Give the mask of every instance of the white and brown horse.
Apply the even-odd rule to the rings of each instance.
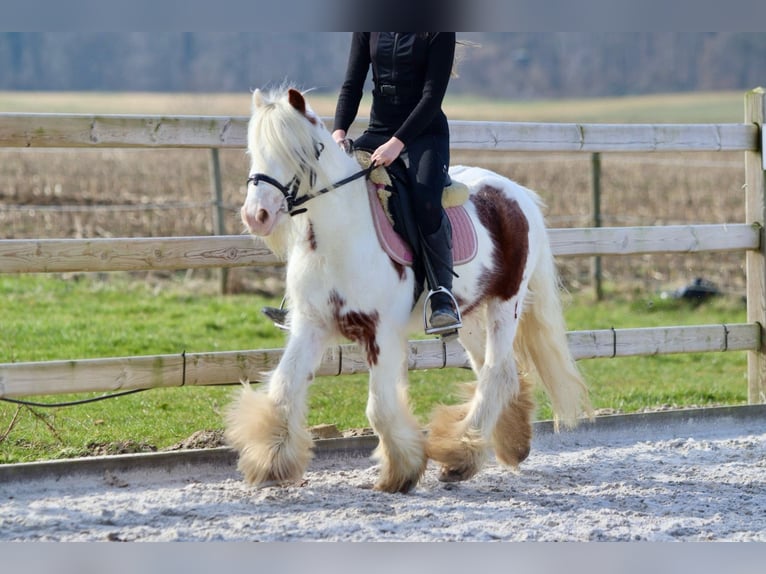
[[[408,406],[407,335],[422,327],[422,299],[413,310],[414,275],[411,268],[393,262],[380,246],[373,225],[366,184],[357,161],[340,148],[299,91],[288,89],[267,93],[255,90],[247,140],[252,169],[241,217],[251,233],[262,238],[273,251],[286,259],[286,291],[290,303],[289,337],[283,357],[263,388],[253,389],[247,384],[227,412],[226,437],[239,454],[239,468],[248,482],[260,485],[299,481],[310,461],[312,441],[306,428],[307,390],[327,346],[340,338],[356,342],[365,353],[370,372],[366,414],[380,441],[375,454],[381,466],[376,489],[406,493],[418,483],[430,458],[441,463],[440,481],[466,480],[478,472],[492,449],[500,462],[516,467],[529,453],[533,406],[531,384],[523,372],[535,372],[550,398],[556,418],[569,427],[591,412],[586,388],[569,351],[559,297],[557,276],[538,196],[531,191],[499,175],[480,168],[451,167],[451,179],[467,184],[471,194],[466,206],[478,236],[478,253],[471,262],[457,267],[454,293],[462,309],[463,323],[459,339],[469,356],[478,380],[465,404],[437,408],[425,434]]]

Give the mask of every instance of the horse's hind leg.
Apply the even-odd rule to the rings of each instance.
[[[503,464],[515,468],[526,459],[530,451],[532,435],[532,416],[535,404],[533,398],[532,385],[524,375],[519,374],[519,393],[509,399],[499,416],[491,437],[491,445],[499,461]],[[429,457],[441,461],[447,467],[455,468],[466,465],[460,461],[467,457],[481,456],[481,452],[463,453],[454,446],[455,441],[454,437],[471,408],[471,403],[476,387],[476,383],[464,385],[465,402],[453,405],[442,405],[437,408],[430,426],[428,449]],[[461,473],[450,472],[442,474],[442,478],[461,476]],[[449,435],[453,435],[453,440],[449,440]]]
[[[455,404],[446,405],[442,404],[435,407],[429,426],[428,455],[435,460],[445,460],[449,455],[443,451],[453,449],[443,443],[447,436],[452,435],[457,432],[457,426],[465,419],[475,392],[476,382],[460,384],[459,394],[462,401]],[[486,324],[484,319],[485,311],[481,309],[471,314],[463,316],[463,326],[460,330],[459,341],[466,352],[474,372],[478,376],[484,364],[486,349]]]
[[[294,324],[284,355],[273,373],[265,389],[253,390],[246,384],[227,412],[225,436],[228,442],[239,454],[238,467],[248,483],[261,486],[294,482],[301,478],[311,459],[312,438],[305,426],[307,406],[307,389],[324,348],[324,338],[319,332],[309,328],[300,329]]]
[[[382,491],[406,493],[416,486],[425,470],[427,459],[425,452],[425,438],[419,425],[412,413],[409,405],[406,342],[405,338],[393,336],[387,337],[379,335],[378,340],[380,351],[377,363],[370,365],[370,384],[367,408],[367,416],[379,439],[379,444],[373,456],[380,464],[380,476],[374,488]]]
[[[472,357],[472,362],[478,369],[478,380],[471,399],[463,405],[436,410],[429,426],[428,456],[442,464],[440,480],[445,481],[467,480],[478,472],[485,461],[490,447],[495,443],[495,429],[506,417],[515,420],[520,410],[514,405],[519,396],[520,384],[513,351],[513,341],[518,325],[515,298],[505,302],[489,302],[486,312],[488,323],[486,333],[486,346],[483,360],[478,356]],[[475,354],[482,346],[478,344],[468,346]]]
[[[503,464],[515,468],[529,455],[532,436],[532,415],[534,411],[534,405],[532,385],[525,375],[519,374],[519,392],[507,402],[500,415],[492,435],[492,445],[498,460]]]
[[[516,467],[529,455],[532,434],[532,415],[534,411],[533,388],[531,383],[525,375],[519,373],[519,392],[511,397],[502,410],[492,434],[491,445],[499,461],[507,466]],[[480,372],[484,364],[487,344],[486,325],[482,319],[484,313],[475,313],[472,319],[464,319],[464,327],[461,337],[461,342],[469,357],[475,372]],[[476,385],[466,386],[466,403],[442,408],[453,410],[451,418],[457,422],[465,418],[475,391]]]

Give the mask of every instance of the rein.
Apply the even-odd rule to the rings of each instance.
[[[299,197],[297,195],[301,182],[297,174],[285,185],[273,178],[263,173],[257,173],[250,175],[247,180],[247,184],[252,183],[255,185],[262,181],[271,185],[280,191],[285,199],[286,207],[286,211],[291,217],[307,211],[307,208],[295,209],[314,198],[334,190],[360,178],[368,176],[375,167],[372,163],[370,166],[359,171],[326,187],[306,194]],[[316,157],[318,158],[324,146],[317,148],[317,152]],[[314,176],[313,170],[311,174],[312,186],[313,184]]]

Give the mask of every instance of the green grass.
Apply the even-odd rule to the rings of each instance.
[[[258,313],[260,306],[277,302],[254,295],[215,295],[212,284],[184,281],[183,276],[152,283],[120,275],[78,275],[66,280],[51,275],[0,276],[0,327],[0,362],[13,362],[188,352],[282,347],[285,337]],[[0,463],[82,455],[95,445],[128,441],[163,448],[178,442],[199,430],[222,428],[221,412],[230,399],[231,387],[159,389],[82,406],[48,409],[20,407],[0,402]],[[580,361],[596,408],[611,408],[629,412],[661,406],[740,404],[746,402],[745,353],[708,353]],[[567,319],[570,330],[741,322],[745,320],[744,307],[738,299],[721,298],[695,308],[683,302],[633,294],[610,293],[608,300],[595,304],[587,294],[574,294],[567,303]],[[367,390],[365,374],[351,376],[319,378],[312,387],[309,424],[334,423],[341,429],[368,426],[364,414]],[[424,421],[434,404],[457,400],[457,381],[472,381],[472,373],[466,370],[450,369],[411,373],[411,397],[417,416]],[[550,418],[550,409],[540,393],[538,419]],[[84,396],[33,397],[41,402],[55,402]]]
[[[248,295],[222,297],[212,294],[209,289],[191,290],[179,278],[154,284],[132,280],[119,274],[98,277],[82,275],[66,280],[44,275],[32,276],[0,276],[0,323],[3,335],[0,341],[0,362],[19,362],[121,356],[278,347],[283,345],[283,335],[259,317],[259,308],[274,301]],[[201,429],[221,427],[220,406],[226,403],[230,388],[207,388],[203,389],[160,389],[94,404],[60,409],[21,408],[8,404],[0,405],[0,438],[16,417],[14,428],[0,445],[0,462],[24,461],[43,457],[72,456],[83,453],[91,443],[105,443],[128,439],[163,446],[170,445]],[[82,398],[95,395],[33,397],[38,402],[56,402]]]
[[[579,365],[591,389],[591,396],[596,408],[610,408],[628,412],[657,407],[709,406],[723,404],[743,404],[747,401],[746,354],[741,352],[724,353],[675,354],[644,357],[625,357],[614,359],[597,359],[580,361]],[[660,326],[738,323],[747,321],[744,302],[739,297],[718,297],[698,306],[684,300],[664,297],[660,295],[632,293],[624,294],[612,293],[603,301],[596,303],[584,295],[575,296],[567,310],[567,322],[571,330],[622,328],[639,328]]]
[[[60,280],[47,275],[13,276],[0,276],[0,294],[4,335],[0,344],[0,362],[13,362],[114,356],[228,350],[253,347],[253,343],[280,346],[283,338],[270,327],[267,321],[252,321],[267,299],[247,295],[224,297],[216,295],[209,289],[196,292],[183,286],[182,274],[171,280],[151,284],[114,274],[97,277],[78,275],[68,280]]]

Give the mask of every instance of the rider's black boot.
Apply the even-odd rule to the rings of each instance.
[[[439,228],[432,234],[423,236],[424,242],[424,249],[432,267],[434,278],[439,286],[429,285],[433,291],[430,297],[431,313],[428,323],[432,329],[442,332],[451,329],[456,329],[462,326],[456,302],[451,293],[453,276],[452,237],[451,225],[446,214],[442,214],[442,220]]]

